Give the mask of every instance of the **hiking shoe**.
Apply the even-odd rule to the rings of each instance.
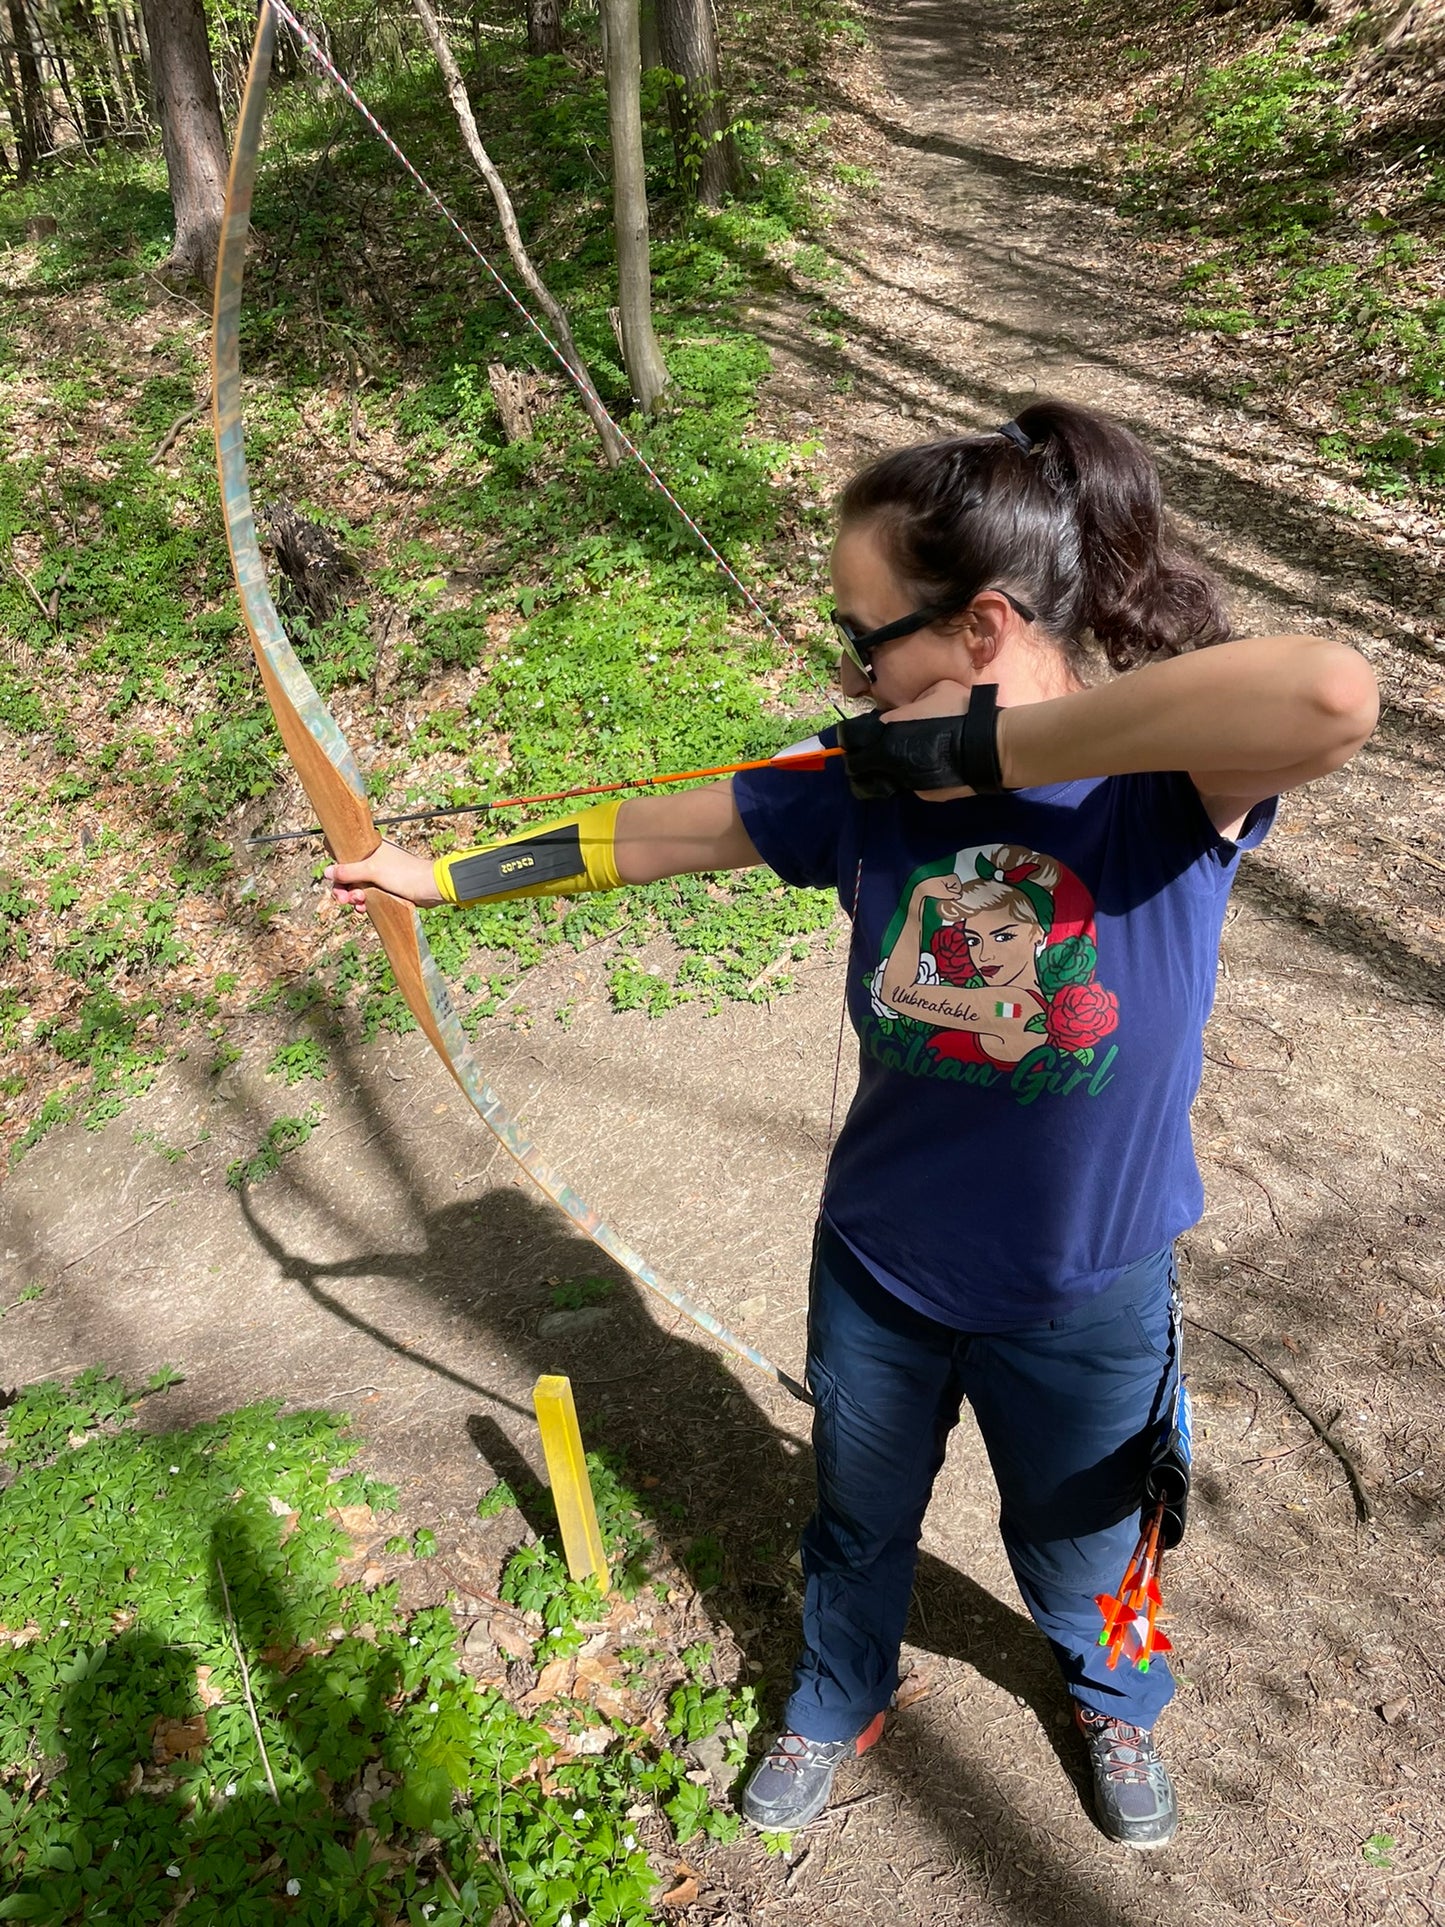
[[[815,1820],[826,1808],[837,1768],[847,1759],[860,1756],[881,1736],[885,1715],[880,1712],[857,1738],[833,1742],[815,1741],[790,1731],[781,1732],[748,1781],[741,1798],[742,1815],[762,1830],[797,1830]]]
[[[1134,1849],[1150,1850],[1170,1843],[1178,1827],[1177,1801],[1168,1771],[1156,1751],[1149,1731],[1076,1704],[1074,1717],[1088,1748],[1093,1774],[1096,1817],[1103,1832],[1111,1839]]]

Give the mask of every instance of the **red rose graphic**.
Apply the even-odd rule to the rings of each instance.
[[[963,926],[954,924],[945,926],[934,935],[930,946],[940,977],[947,983],[957,986],[968,984],[974,977],[975,971]]]
[[[1094,981],[1086,984],[1068,984],[1061,986],[1050,1001],[1046,1014],[1046,1028],[1049,1041],[1061,1050],[1069,1052],[1090,1048],[1118,1026],[1118,1001],[1115,995]]]

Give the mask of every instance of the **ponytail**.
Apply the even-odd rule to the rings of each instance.
[[[1224,641],[1230,629],[1212,573],[1179,546],[1165,513],[1157,468],[1140,441],[1119,423],[1080,404],[1046,399],[1022,408],[1007,432],[956,438],[895,451],[853,478],[840,500],[842,523],[873,522],[892,567],[924,603],[960,606],[985,587],[1006,587],[1036,611],[1040,626],[1062,643],[1076,646],[1091,636],[1116,671]]]

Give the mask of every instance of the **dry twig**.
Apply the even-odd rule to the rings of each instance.
[[[210,397],[208,392],[196,405],[176,418],[167,430],[154,452],[148,459],[148,466],[155,467],[165,458],[184,429],[196,421],[209,406]]]
[[[1364,1486],[1362,1476],[1351,1454],[1326,1423],[1289,1382],[1249,1346],[1228,1334],[1186,1315],[1185,1323],[1216,1338],[1240,1352],[1277,1385],[1343,1466],[1352,1493],[1357,1517],[1361,1523],[1368,1523],[1373,1518],[1373,1506]]]
[[[222,1562],[218,1558],[216,1563],[222,1591],[225,1618],[241,1674],[244,1698],[258,1745],[271,1797],[279,1806],[279,1797],[253,1697],[248,1666],[241,1645],[231,1606],[229,1590]]]

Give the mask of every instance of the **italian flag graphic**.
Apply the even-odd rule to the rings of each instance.
[[[1000,1001],[995,1004],[994,1013],[997,1018],[1006,1019],[1014,1019],[1021,1018],[1025,1012],[1022,1004],[1015,1002]]]

